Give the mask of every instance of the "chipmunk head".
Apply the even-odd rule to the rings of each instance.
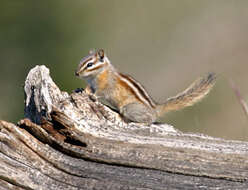
[[[85,78],[94,77],[102,71],[107,67],[109,66],[109,61],[105,54],[103,49],[99,49],[101,50],[94,51],[90,51],[88,55],[81,60],[79,65],[76,71],[75,70],[75,75],[81,78]]]

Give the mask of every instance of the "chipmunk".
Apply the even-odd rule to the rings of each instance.
[[[124,119],[124,121],[150,124],[154,122],[161,116],[167,112],[181,109],[185,107],[190,106],[201,100],[205,96],[206,96],[213,86],[215,82],[216,77],[214,73],[210,73],[205,77],[199,79],[190,85],[187,89],[175,96],[167,99],[164,103],[160,104],[153,101],[141,84],[131,77],[118,72],[110,62],[102,49],[97,51],[91,52],[81,60],[75,73],[75,75],[85,80],[88,84],[85,90],[88,94],[92,93],[103,102],[107,102],[112,107],[118,110]]]

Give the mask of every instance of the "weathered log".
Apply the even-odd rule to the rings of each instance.
[[[162,124],[155,124],[148,126],[141,124],[124,122],[119,114],[98,102],[95,97],[89,96],[83,92],[75,92],[70,95],[61,91],[52,80],[49,74],[49,70],[44,66],[36,66],[29,73],[25,82],[25,118],[19,122],[18,126],[4,121],[0,121],[0,189],[102,189],[235,189],[248,189],[248,142],[229,141],[200,134],[183,133],[168,125]]]

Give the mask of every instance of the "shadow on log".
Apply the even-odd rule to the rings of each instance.
[[[154,124],[150,126],[134,123],[125,123],[118,114],[87,95],[83,92],[73,93],[69,95],[65,92],[61,92],[49,75],[49,70],[44,66],[36,66],[29,73],[25,82],[25,118],[16,125],[0,120],[0,189],[114,189],[202,189],[248,189],[248,142],[229,141],[200,134],[185,134],[168,125],[162,124]]]

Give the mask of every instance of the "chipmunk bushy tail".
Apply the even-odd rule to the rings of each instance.
[[[166,113],[166,112],[179,110],[192,105],[198,102],[204,97],[205,97],[214,85],[215,83],[216,76],[214,73],[210,73],[205,77],[201,78],[192,83],[187,89],[175,96],[167,99],[165,103],[161,104],[158,104],[156,108],[158,116],[159,117]]]

